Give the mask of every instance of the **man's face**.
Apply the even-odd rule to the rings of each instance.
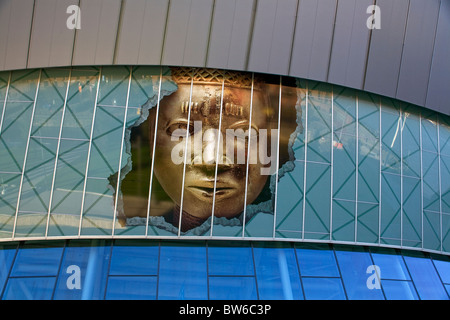
[[[248,132],[250,123],[251,89],[225,86],[222,105],[222,117],[220,117],[220,110],[222,95],[221,85],[193,84],[192,95],[190,99],[190,84],[179,84],[176,92],[161,101],[160,106],[156,144],[155,164],[154,171],[157,178],[164,190],[177,205],[181,206],[181,199],[183,180],[183,171],[185,170],[183,201],[182,208],[191,215],[201,218],[211,217],[214,202],[214,216],[232,218],[243,211],[245,202],[245,190],[247,163],[248,140],[242,137],[228,140],[227,133]],[[258,150],[256,135],[260,129],[267,129],[264,100],[261,92],[254,91],[251,121],[252,129],[251,150]],[[250,161],[248,172],[247,205],[252,203],[260,193],[266,183],[267,175],[261,175],[262,164],[257,161]],[[217,149],[220,134],[222,138]],[[191,108],[189,113],[189,101],[191,101]],[[185,153],[186,144],[189,152]],[[217,167],[217,180],[215,177]]]

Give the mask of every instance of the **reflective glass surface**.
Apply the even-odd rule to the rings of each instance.
[[[291,77],[216,69],[149,66],[125,66],[87,67],[17,70],[0,73],[0,239],[11,240],[76,238],[80,236],[176,238],[188,236],[197,239],[213,236],[251,240],[266,239],[308,240],[415,249],[439,254],[450,252],[450,117],[393,99],[340,86]],[[214,260],[207,258],[213,269],[220,267]]]
[[[0,257],[2,264],[0,276],[0,299],[67,300],[218,300],[359,300],[363,299],[410,300],[427,299],[448,300],[449,276],[447,256],[414,253],[406,250],[382,250],[340,245],[320,246],[287,242],[195,241],[151,240],[98,240],[69,240],[57,242],[37,242],[31,241],[7,244],[0,247]]]

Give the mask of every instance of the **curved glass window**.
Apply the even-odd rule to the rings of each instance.
[[[110,66],[19,70],[0,74],[0,241],[86,237],[191,238],[261,239],[308,240],[415,249],[439,254],[450,253],[450,117],[406,103],[344,87],[304,79],[218,69],[148,66]],[[332,257],[321,257],[329,263]]]

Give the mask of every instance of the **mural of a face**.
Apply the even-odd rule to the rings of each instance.
[[[263,91],[253,90],[253,99],[251,99],[251,90],[250,86],[229,85],[225,83],[222,102],[222,84],[217,82],[193,82],[192,91],[190,82],[177,82],[178,87],[177,91],[161,100],[156,141],[157,152],[155,156],[154,171],[156,177],[164,190],[175,203],[190,215],[202,219],[206,219],[211,216],[214,202],[214,216],[219,217],[233,218],[243,211],[245,203],[250,204],[257,198],[266,183],[268,176],[260,173],[264,165],[259,162],[250,160],[248,167],[248,179],[246,174],[248,158],[248,139],[236,138],[231,144],[226,138],[229,132],[248,132],[251,118],[251,150],[258,150],[258,134],[261,129],[268,129],[267,112],[267,100]],[[187,161],[174,161],[174,153]],[[245,193],[246,177],[248,182],[247,191],[247,202],[245,202]],[[219,152],[216,151],[220,133],[222,135],[219,146]],[[183,153],[186,145],[189,152]],[[216,180],[216,158],[218,159]],[[252,113],[250,116],[250,105],[252,105]],[[182,189],[184,176],[184,192]]]

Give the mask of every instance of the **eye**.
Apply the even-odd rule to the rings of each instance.
[[[186,137],[186,131],[189,130],[189,135],[192,135],[194,132],[194,128],[193,123],[188,122],[185,120],[181,120],[177,121],[173,121],[168,124],[166,128],[166,134],[173,137]]]

